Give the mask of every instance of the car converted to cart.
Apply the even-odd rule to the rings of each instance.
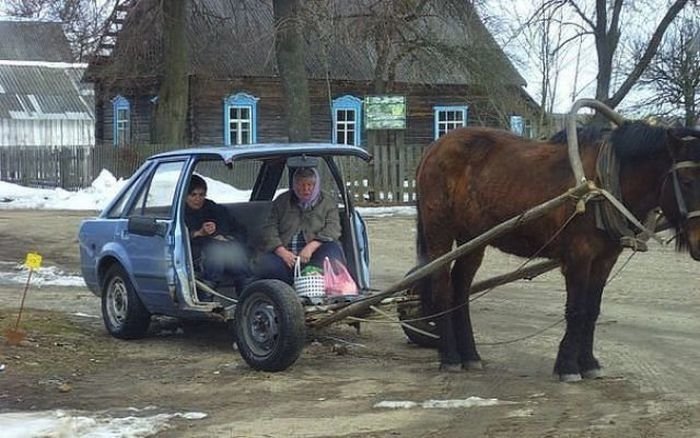
[[[79,236],[82,275],[89,289],[101,298],[104,325],[110,334],[123,340],[146,337],[152,315],[163,315],[185,319],[220,319],[228,322],[233,329],[240,354],[252,368],[269,371],[284,370],[296,361],[304,346],[306,329],[304,309],[312,304],[299,297],[292,286],[278,280],[258,279],[237,291],[234,283],[218,286],[214,291],[196,277],[184,214],[188,185],[191,176],[196,173],[207,181],[209,199],[224,207],[231,218],[245,226],[249,246],[254,247],[271,209],[275,196],[290,187],[292,170],[296,167],[315,167],[321,176],[322,188],[337,200],[342,232],[340,241],[347,260],[347,268],[358,286],[360,296],[369,289],[369,250],[364,222],[353,206],[353,200],[341,171],[344,163],[368,161],[371,157],[364,149],[343,145],[310,143],[300,144],[252,144],[240,147],[205,147],[165,152],[149,158],[131,177],[120,192],[97,217],[84,220],[80,225]],[[215,294],[214,301],[199,300],[197,292],[203,288]]]

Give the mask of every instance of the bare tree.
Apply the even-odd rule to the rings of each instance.
[[[641,86],[652,93],[649,97],[643,99],[642,104],[654,108],[656,113],[663,116],[682,114],[685,126],[692,127],[699,123],[700,101],[700,21],[697,13],[695,16],[687,18],[680,22],[675,23],[656,56],[642,76],[640,82]]]
[[[163,44],[164,48],[163,65],[163,73],[158,96],[155,123],[155,135],[157,143],[182,144],[185,140],[189,93],[188,43],[184,31],[187,20],[187,6],[188,0],[169,0],[161,2],[163,18]]]
[[[43,20],[53,20],[62,22],[66,36],[71,46],[75,60],[79,62],[86,62],[95,49],[104,21],[116,0],[99,1],[95,0],[6,0],[5,9],[9,15],[19,17]]]
[[[293,142],[310,140],[311,130],[310,102],[309,98],[308,81],[304,61],[304,49],[301,31],[301,0],[273,0],[273,5],[275,29],[275,50],[279,75],[284,89],[289,140]]]
[[[547,0],[540,10],[541,13],[559,7],[564,4],[571,8],[583,24],[583,28],[578,32],[581,36],[592,35],[594,39],[598,64],[595,98],[613,108],[617,107],[630,91],[656,54],[663,37],[669,26],[690,0],[673,0],[667,9],[662,9],[657,1],[644,7],[640,2],[626,2],[622,0],[595,0],[592,5],[584,0]],[[634,27],[622,25],[622,14],[626,9],[632,10],[637,7],[636,13],[645,17],[662,16],[654,30],[644,44],[641,54],[637,59],[625,59],[632,66],[627,72],[616,67],[614,60],[619,56],[620,42],[626,32],[634,32]],[[619,85],[614,91],[612,88],[614,76],[618,78]]]

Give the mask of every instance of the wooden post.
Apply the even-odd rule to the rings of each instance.
[[[562,205],[573,198],[577,199],[594,189],[594,184],[585,182],[550,200],[536,206],[515,217],[507,220],[497,225],[490,230],[446,253],[421,267],[379,293],[351,303],[326,318],[316,321],[310,325],[316,328],[327,326],[348,316],[362,312],[389,296],[406,289],[417,281],[431,274],[451,262],[477,248],[483,247],[493,240],[521,225],[541,217],[550,211]]]

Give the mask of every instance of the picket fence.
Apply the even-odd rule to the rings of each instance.
[[[0,180],[30,187],[60,187],[70,191],[88,187],[104,168],[118,178],[128,178],[147,157],[157,153],[175,149],[175,147],[155,144],[145,144],[131,147],[115,147],[111,145],[83,146],[0,146]],[[424,146],[404,145],[377,145],[367,147],[368,152],[373,156],[373,160],[368,164],[357,159],[341,158],[337,160],[346,181],[353,196],[358,204],[372,204],[391,205],[415,202],[415,171]],[[254,175],[240,175],[244,179],[253,180]]]

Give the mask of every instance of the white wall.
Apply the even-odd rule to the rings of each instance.
[[[65,119],[45,119],[41,120],[31,119],[0,119],[0,146],[10,146],[19,145],[24,146],[47,145],[94,145],[95,140],[94,127],[94,120],[88,119],[75,120]]]

